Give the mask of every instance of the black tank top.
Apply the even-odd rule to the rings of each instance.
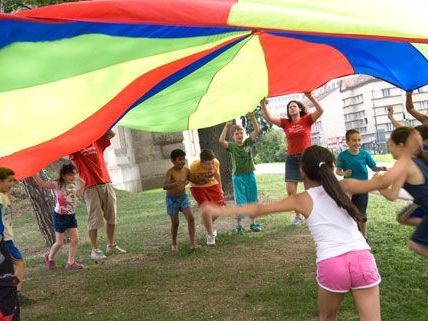
[[[423,184],[415,185],[406,183],[402,186],[414,199],[414,203],[422,207],[422,209],[428,214],[428,164],[421,158],[418,157],[413,159],[416,164],[423,174],[425,181]]]

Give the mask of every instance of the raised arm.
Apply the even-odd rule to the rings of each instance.
[[[43,188],[52,189],[56,189],[58,185],[51,181],[46,181],[42,180],[38,174],[37,174],[33,176],[33,178],[38,186],[42,187]]]
[[[311,92],[307,92],[309,93],[305,93],[306,97],[311,101],[315,108],[315,111],[311,114],[313,122],[314,122],[323,114],[324,110],[317,100],[313,97]]]
[[[115,132],[110,129],[105,135],[108,139],[111,139],[116,135]]]
[[[260,101],[260,105],[262,110],[263,116],[266,120],[268,122],[271,124],[277,125],[277,126],[281,127],[281,122],[280,118],[273,118],[270,113],[267,107],[266,100],[266,98],[264,98]]]
[[[227,134],[229,130],[232,125],[232,121],[227,121],[229,122],[226,122],[224,127],[221,133],[219,138],[219,142],[223,147],[227,149],[229,144],[228,143],[226,139]]]
[[[415,119],[419,121],[423,124],[428,124],[428,116],[421,113],[417,111],[414,107],[414,105],[412,99],[412,91],[408,91],[410,92],[406,92],[406,109]]]
[[[247,115],[250,120],[252,124],[253,130],[250,136],[251,136],[251,138],[254,142],[258,137],[260,132],[260,128],[256,118],[254,112],[251,112],[247,114]]]
[[[402,186],[406,180],[407,176],[407,173],[402,173],[394,183],[389,187],[384,189],[380,189],[379,192],[386,198],[391,201],[395,201],[398,198],[400,190]]]
[[[389,107],[388,108],[388,112],[387,116],[388,118],[391,122],[395,128],[401,127],[405,126],[395,119],[394,114],[394,110],[392,106],[391,106]]]

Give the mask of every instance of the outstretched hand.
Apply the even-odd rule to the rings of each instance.
[[[391,118],[393,116],[394,112],[394,110],[392,106],[391,106],[387,108],[388,113],[387,117],[388,115],[388,118]]]
[[[313,98],[312,93],[313,92],[306,92],[304,93],[307,98],[309,99]]]
[[[266,97],[265,97],[261,99],[259,103],[260,103],[260,107],[261,105],[262,107],[267,105],[267,101]]]

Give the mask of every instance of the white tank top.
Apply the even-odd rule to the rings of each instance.
[[[312,211],[307,219],[307,225],[316,244],[317,257],[316,262],[341,255],[348,252],[358,250],[371,249],[358,229],[358,226],[354,219],[350,216],[346,210],[338,206],[334,200],[329,196],[322,186],[318,186],[307,190],[313,202],[313,207]]]

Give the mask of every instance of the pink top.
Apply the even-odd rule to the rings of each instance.
[[[311,145],[311,127],[313,123],[312,114],[307,114],[294,123],[290,120],[286,118],[280,118],[280,124],[283,129],[285,134],[287,138],[288,146],[287,155],[295,155],[302,154],[305,149]]]

